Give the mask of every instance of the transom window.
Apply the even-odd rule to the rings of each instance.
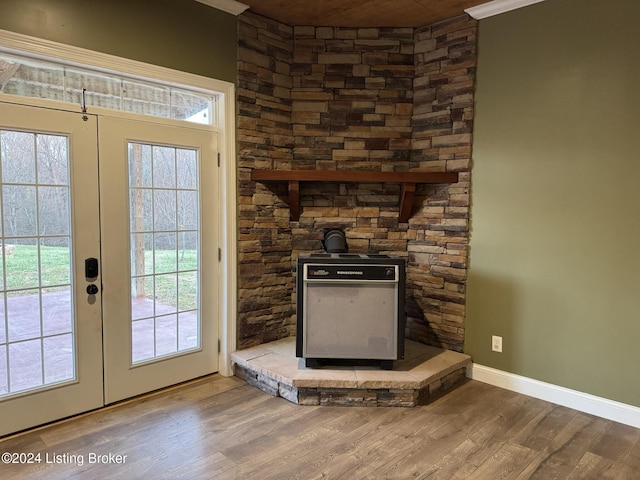
[[[214,117],[216,96],[160,84],[156,84],[81,68],[65,66],[52,62],[20,57],[0,52],[0,93],[55,100],[83,105],[100,107],[158,117],[175,119],[202,124],[214,125],[217,121]]]

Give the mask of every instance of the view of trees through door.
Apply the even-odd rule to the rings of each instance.
[[[199,207],[197,150],[131,142],[128,144],[129,156],[130,212],[132,292],[132,363],[190,350],[200,346],[198,320],[198,215]]]
[[[73,331],[74,327],[70,313],[72,303],[70,254],[71,250],[68,146],[67,136],[2,130],[0,134],[0,177],[2,182],[1,199],[2,260],[0,267],[0,396],[75,379]]]
[[[68,142],[67,136],[3,130],[0,134],[0,155],[2,238],[2,259],[0,270],[0,395],[12,394],[75,379],[72,302],[71,253]],[[197,150],[136,143],[129,143],[131,236],[132,308],[132,364],[191,350],[200,347],[198,316],[198,173]]]

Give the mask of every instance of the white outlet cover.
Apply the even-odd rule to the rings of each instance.
[[[495,336],[492,336],[492,351],[498,352],[502,352],[502,337],[493,335]]]

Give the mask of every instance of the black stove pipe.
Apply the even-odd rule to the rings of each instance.
[[[348,250],[348,246],[346,241],[346,237],[344,231],[339,229],[330,229],[325,232],[323,242],[323,247],[327,253],[346,253]]]

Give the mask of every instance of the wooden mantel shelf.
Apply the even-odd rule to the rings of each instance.
[[[414,198],[416,184],[422,183],[427,184],[457,183],[459,174],[455,172],[421,172],[417,171],[407,172],[346,171],[322,170],[253,170],[251,174],[251,180],[262,182],[288,182],[290,217],[291,221],[298,221],[300,215],[299,182],[326,182],[349,183],[397,183],[401,184],[399,219],[399,223],[406,223],[410,215]]]

